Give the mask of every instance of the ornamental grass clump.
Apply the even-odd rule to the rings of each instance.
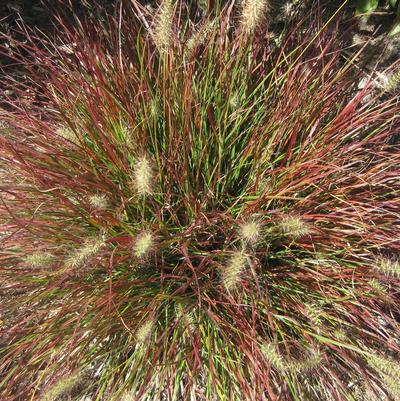
[[[0,114],[9,129],[0,135],[0,299],[0,399],[9,401],[61,399],[107,401],[133,400],[314,401],[355,401],[359,390],[390,400],[398,399],[400,284],[398,255],[400,248],[400,151],[394,140],[400,127],[398,95],[377,89],[372,78],[360,89],[359,80],[364,77],[352,58],[341,58],[347,32],[337,27],[341,9],[327,22],[320,21],[321,8],[312,9],[304,20],[293,18],[278,38],[266,30],[266,1],[218,2],[207,11],[185,2],[167,0],[154,7],[143,7],[135,1],[121,1],[114,13],[63,23],[58,19],[54,41],[30,33],[11,56],[24,67],[27,80],[18,82],[6,77],[0,85],[11,90]],[[85,386],[74,386],[71,372],[85,372]],[[208,35],[190,40],[205,28]],[[261,11],[247,12],[250,2]]]

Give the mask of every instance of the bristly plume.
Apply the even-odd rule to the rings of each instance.
[[[276,346],[272,343],[263,343],[260,347],[261,352],[264,357],[268,363],[272,365],[277,371],[281,373],[285,371],[287,367],[285,362],[281,355],[276,351]]]
[[[301,237],[310,233],[310,230],[308,226],[300,217],[294,216],[284,216],[279,223],[279,227],[284,234],[295,239]]]
[[[153,39],[160,53],[167,51],[170,46],[172,38],[172,32],[174,11],[174,7],[173,0],[162,0],[156,20],[153,32]]]
[[[289,19],[293,17],[294,17],[298,8],[303,5],[300,0],[287,0],[281,7],[281,14],[282,12],[284,18]]]
[[[386,356],[379,355],[376,351],[372,351],[367,357],[368,363],[378,371],[383,374],[391,376],[397,376],[400,381],[400,363]]]
[[[148,319],[150,320],[145,321],[138,329],[136,333],[136,340],[138,344],[143,344],[149,337],[154,329],[155,323],[152,319]]]
[[[234,290],[237,286],[240,281],[240,277],[246,265],[246,257],[243,251],[235,251],[230,258],[228,262],[224,268],[222,272],[222,283],[224,287],[228,292]]]
[[[59,136],[75,144],[79,144],[79,141],[76,135],[76,134],[71,128],[62,126],[62,127],[57,128],[56,133]]]
[[[25,257],[24,261],[29,265],[36,268],[41,267],[47,267],[54,259],[53,255],[49,253],[43,252],[45,253],[38,252],[37,253],[33,253]]]
[[[254,33],[259,26],[266,21],[266,15],[269,9],[269,1],[265,0],[243,0],[242,6],[241,17],[241,26],[243,31],[246,35],[250,35]]]
[[[188,327],[192,330],[194,330],[195,324],[195,318],[192,310],[188,311],[185,311],[183,305],[181,304],[176,304],[175,307],[175,312],[177,320],[183,325],[183,326]]]
[[[386,356],[378,355],[375,351],[371,351],[371,353],[366,357],[368,364],[380,374],[383,383],[385,388],[392,396],[395,401],[400,400],[400,363]]]
[[[88,197],[88,201],[92,208],[98,210],[106,209],[108,205],[108,200],[106,196],[101,194],[96,194]]]
[[[377,279],[373,278],[367,282],[372,291],[377,293],[378,294],[382,294],[386,293],[386,287]]]
[[[375,269],[380,272],[387,276],[389,276],[400,277],[400,263],[398,260],[386,258],[385,257],[381,257],[376,260],[376,261],[374,265]]]
[[[400,401],[400,376],[397,372],[397,374],[391,375],[384,375],[382,376],[382,380],[384,384],[385,387],[392,397],[393,397],[394,401]]]
[[[384,91],[389,93],[391,92],[393,93],[400,89],[400,85],[400,69],[396,71],[392,73],[392,74],[388,79],[386,84],[384,87]]]
[[[297,372],[301,373],[313,370],[321,366],[322,360],[320,353],[317,351],[313,351],[315,352],[312,352],[302,360],[289,363],[290,370],[293,370]]]
[[[198,46],[202,45],[205,40],[207,37],[212,31],[216,24],[216,21],[212,20],[210,21],[209,21],[202,27],[198,31],[193,33],[187,42],[185,46],[184,54],[186,58],[190,58],[191,56]]]
[[[321,321],[321,316],[323,311],[321,307],[318,305],[310,304],[306,304],[305,307],[305,313],[310,322],[311,322],[312,326],[319,330],[322,320]]]
[[[239,228],[239,236],[241,240],[249,244],[254,244],[260,239],[262,231],[262,227],[260,223],[255,220],[253,220],[241,224]]]
[[[82,247],[74,251],[72,255],[68,258],[65,264],[66,268],[75,269],[82,266],[86,261],[97,253],[104,244],[104,241],[98,238],[94,239],[90,239],[86,241]]]
[[[134,247],[134,255],[138,258],[142,258],[148,254],[154,242],[154,240],[153,235],[149,232],[145,232],[138,236],[138,237],[135,242]]]
[[[148,195],[152,193],[152,169],[148,158],[145,156],[138,160],[134,169],[134,182],[133,184],[138,194],[143,196]]]
[[[69,395],[77,385],[81,382],[82,378],[82,373],[79,371],[67,376],[66,376],[58,380],[45,391],[41,398],[41,401],[55,401],[61,399],[61,397],[65,397]]]

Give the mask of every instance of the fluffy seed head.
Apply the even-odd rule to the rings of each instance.
[[[305,313],[308,318],[314,327],[319,328],[321,324],[321,318],[322,310],[319,306],[311,304],[306,304],[305,307]]]
[[[397,70],[391,75],[387,81],[386,85],[384,87],[384,91],[387,92],[396,92],[396,91],[400,86],[400,70]]]
[[[397,362],[385,356],[379,355],[375,352],[371,352],[367,359],[369,365],[379,372],[386,375],[393,376],[397,376],[400,380],[400,363]]]
[[[125,121],[121,120],[118,125],[115,126],[114,131],[117,138],[122,142],[126,144],[127,148],[134,152],[136,148],[134,142],[131,125]]]
[[[392,396],[395,401],[399,401],[400,399],[400,383],[399,378],[400,376],[397,372],[397,376],[393,375],[383,375],[382,379],[386,389]]]
[[[150,163],[146,156],[145,156],[139,160],[136,165],[134,171],[134,185],[137,191],[141,195],[146,195],[151,194],[152,169],[151,168]]]
[[[128,391],[124,393],[121,399],[121,401],[134,401],[136,398],[135,393],[132,391]]]
[[[270,343],[265,344],[265,343],[260,346],[260,348],[261,352],[268,363],[270,363],[277,371],[282,372],[286,370],[286,365],[283,359],[280,354],[276,351],[275,346],[274,344]]]
[[[400,277],[400,264],[398,260],[394,260],[387,258],[382,257],[378,259],[377,260],[374,266],[376,270],[388,276]]]
[[[76,144],[79,142],[75,133],[68,127],[67,127],[61,126],[63,127],[59,127],[56,131],[56,134],[69,141]]]
[[[147,232],[142,234],[141,234],[136,241],[134,247],[134,252],[135,256],[139,258],[143,258],[148,253],[151,248],[154,241],[153,240],[153,236],[151,233]]]
[[[255,32],[255,31],[265,19],[266,14],[269,9],[269,2],[265,0],[244,0],[243,2],[241,16],[241,24],[243,31],[246,35],[250,35]]]
[[[248,243],[253,244],[257,242],[261,235],[261,224],[255,221],[249,221],[251,222],[244,223],[240,226],[239,231],[240,238],[244,241]]]
[[[229,100],[229,104],[233,110],[235,110],[239,107],[240,101],[240,99],[238,93],[234,93],[230,96]]]
[[[215,21],[210,21],[198,31],[194,33],[193,34],[189,39],[186,44],[184,53],[185,57],[189,58],[193,53],[196,48],[201,45],[210,33],[211,33],[212,29],[215,25]]]
[[[45,392],[40,401],[54,401],[60,399],[60,398],[68,395],[81,380],[81,376],[80,372],[68,376],[60,379]]]
[[[304,372],[312,370],[320,366],[322,361],[320,353],[316,352],[313,352],[306,358],[304,360],[295,362],[290,364],[290,368],[298,372]]]
[[[101,195],[95,194],[97,195],[92,195],[88,197],[89,204],[95,209],[99,210],[107,208],[108,203],[107,198],[105,195]]]
[[[143,323],[138,329],[136,333],[136,341],[141,344],[143,344],[149,336],[150,336],[154,326],[154,321],[150,319]]]
[[[160,107],[160,103],[157,98],[155,98],[151,100],[150,105],[150,114],[152,117],[156,117],[159,115]]]
[[[375,351],[371,351],[367,358],[367,363],[374,369],[378,372],[381,377],[383,383],[386,390],[393,396],[394,400],[400,400],[400,363],[386,356],[378,355]]]
[[[98,252],[104,243],[101,239],[91,239],[86,241],[83,247],[75,251],[73,255],[69,257],[66,263],[67,267],[75,269],[83,265],[87,260]]]
[[[223,285],[228,292],[236,288],[240,280],[240,276],[244,269],[246,264],[246,258],[243,251],[235,251],[231,257],[229,261],[225,267],[222,274],[222,281]]]
[[[281,9],[284,16],[287,18],[291,17],[293,12],[293,7],[291,2],[287,2],[285,3],[284,3]]]
[[[46,253],[34,253],[32,254],[27,256],[24,260],[26,263],[32,267],[42,267],[47,265],[52,262],[53,258],[52,254]]]
[[[192,311],[186,312],[188,311],[185,311],[182,305],[183,304],[176,304],[175,306],[175,310],[176,316],[179,322],[184,325],[190,327],[193,331],[195,324],[195,318]]]
[[[286,216],[280,221],[279,226],[282,232],[287,235],[293,238],[297,238],[309,234],[310,230],[304,221],[300,217],[294,216]]]
[[[159,51],[163,52],[167,51],[169,47],[171,42],[173,18],[174,8],[172,0],[163,0],[160,7],[153,33],[153,39]]]
[[[369,279],[368,283],[372,290],[377,293],[386,293],[386,289],[379,280],[378,280],[374,278],[370,280]]]
[[[339,328],[339,329],[334,330],[333,334],[334,338],[340,341],[346,341],[348,338],[348,336],[344,330]]]
[[[288,0],[290,1],[286,1],[281,8],[281,11],[284,17],[286,18],[290,18],[294,16],[296,12],[296,10],[300,2],[299,0]]]

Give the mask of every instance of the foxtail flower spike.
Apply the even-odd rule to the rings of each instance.
[[[49,253],[43,253],[37,252],[39,253],[34,253],[27,256],[24,260],[29,266],[34,267],[44,267],[51,263],[53,259],[53,256]]]
[[[61,399],[61,397],[67,397],[81,381],[82,377],[80,371],[60,379],[51,386],[49,388],[44,394],[41,399],[41,401],[55,401]]]
[[[146,340],[151,334],[154,327],[154,321],[150,319],[150,320],[145,321],[138,329],[136,333],[136,340],[139,344],[143,344]]]
[[[266,343],[268,344],[262,344],[260,347],[261,352],[263,355],[266,361],[274,367],[277,371],[282,372],[286,370],[286,365],[281,355],[276,351],[275,346],[275,345],[271,343]]]
[[[279,226],[282,232],[292,238],[297,238],[301,237],[310,233],[310,230],[306,223],[299,217],[295,216],[286,216],[280,221]]]
[[[92,240],[87,240],[84,244],[82,248],[76,250],[68,259],[66,263],[67,267],[74,269],[82,266],[88,259],[96,254],[100,249],[104,243],[101,239],[90,239]]]
[[[382,257],[378,259],[377,260],[374,267],[378,271],[382,273],[387,276],[400,277],[400,264],[398,260],[391,259],[383,257]]]
[[[242,240],[243,241],[247,243],[252,244],[256,243],[257,241],[261,236],[262,227],[261,227],[260,223],[259,223],[255,221],[250,221],[245,223],[244,223],[240,226],[239,231],[239,235]]]
[[[152,179],[152,171],[149,160],[145,156],[138,160],[134,169],[134,185],[138,193],[139,194],[144,196],[152,193],[151,183]]]
[[[246,263],[246,258],[243,251],[235,251],[229,260],[222,273],[222,282],[224,287],[228,292],[234,290],[237,286],[240,280],[240,277],[245,267]]]
[[[134,246],[134,253],[136,257],[141,258],[142,258],[147,255],[151,248],[153,244],[153,236],[150,232],[146,232],[142,234],[137,238],[137,239]]]
[[[243,0],[241,16],[241,24],[243,32],[247,35],[253,34],[256,30],[265,20],[266,14],[269,9],[269,2],[266,0]]]
[[[160,53],[167,51],[171,43],[171,36],[172,32],[173,20],[174,6],[172,0],[163,0],[160,6],[153,33],[153,39]]]
[[[88,197],[89,204],[90,204],[92,208],[99,210],[107,208],[108,204],[107,197],[104,195],[95,194]]]

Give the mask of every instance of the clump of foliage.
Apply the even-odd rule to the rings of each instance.
[[[335,15],[325,25],[319,21],[320,8],[312,9],[308,17],[294,22],[278,37],[268,32],[268,4],[263,0],[217,3],[206,11],[186,3],[164,0],[157,8],[143,7],[134,1],[120,3],[115,12],[98,18],[76,19],[70,29],[60,21],[57,40],[37,39],[30,32],[21,53],[13,56],[25,66],[29,79],[26,83],[2,82],[12,86],[17,99],[10,98],[2,117],[10,128],[0,136],[1,188],[0,313],[0,394],[2,400],[59,400],[64,399],[127,400],[361,400],[363,396],[399,400],[399,312],[400,266],[397,257],[400,247],[400,152],[393,139],[399,128],[399,97],[393,92],[378,92],[370,80],[360,90],[355,62],[341,58],[342,38]]]

